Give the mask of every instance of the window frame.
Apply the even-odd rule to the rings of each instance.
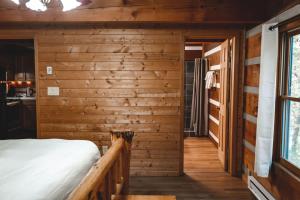
[[[286,101],[295,102],[300,102],[300,97],[294,97],[288,96],[289,75],[290,63],[290,40],[292,36],[300,34],[300,18],[296,19],[284,25],[279,27],[279,56],[278,65],[277,84],[276,107],[275,124],[274,151],[274,155],[273,159],[276,164],[278,164],[294,174],[296,177],[300,178],[300,168],[299,168],[290,162],[283,158],[282,154],[283,150],[283,140],[284,134],[283,127],[284,119],[283,114],[285,113],[284,106],[286,105]]]

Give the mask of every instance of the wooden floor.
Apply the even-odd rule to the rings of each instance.
[[[184,162],[185,176],[179,177],[131,177],[130,190],[130,194],[165,194],[176,195],[177,200],[217,200],[221,199],[234,200],[245,200],[254,199],[245,185],[240,178],[235,178],[231,177],[226,173],[224,172],[218,159],[217,158],[217,149],[209,139],[205,138],[186,138],[184,144],[185,148],[184,157]]]

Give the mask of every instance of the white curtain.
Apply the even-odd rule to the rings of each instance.
[[[263,177],[268,177],[270,168],[272,162],[273,142],[274,129],[275,109],[276,83],[277,60],[278,56],[278,28],[270,32],[269,27],[275,24],[263,24],[262,27],[261,56],[260,69],[259,94],[257,123],[256,136],[255,163],[255,169],[254,169],[258,176]]]

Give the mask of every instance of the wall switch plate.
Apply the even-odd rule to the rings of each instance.
[[[47,73],[47,75],[52,75],[53,74],[53,70],[52,66],[48,66],[46,67]]]
[[[59,96],[59,87],[49,87],[48,86],[47,91],[48,96]]]

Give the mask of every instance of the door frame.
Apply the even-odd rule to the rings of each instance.
[[[0,30],[0,39],[3,40],[15,39],[18,40],[29,40],[27,39],[33,40],[34,44],[34,57],[35,77],[35,83],[36,91],[35,95],[36,99],[36,137],[39,138],[40,138],[40,125],[39,121],[40,117],[39,95],[39,78],[38,51],[38,41],[34,31],[27,33],[19,33],[21,32],[14,33],[11,31],[13,33],[9,34],[2,34]]]
[[[230,89],[229,96],[230,100],[229,104],[230,106],[228,116],[229,120],[228,129],[228,134],[227,155],[228,159],[227,163],[228,169],[228,173],[232,176],[241,176],[242,172],[242,165],[243,155],[242,151],[243,141],[243,88],[244,76],[239,74],[244,74],[244,64],[245,54],[244,50],[245,38],[245,29],[240,29],[203,29],[199,30],[197,29],[182,31],[181,52],[180,58],[181,62],[181,108],[180,139],[179,150],[180,148],[179,171],[180,175],[184,174],[184,126],[184,66],[184,47],[186,39],[227,39],[232,40],[232,46],[234,49],[232,56],[230,71]]]

